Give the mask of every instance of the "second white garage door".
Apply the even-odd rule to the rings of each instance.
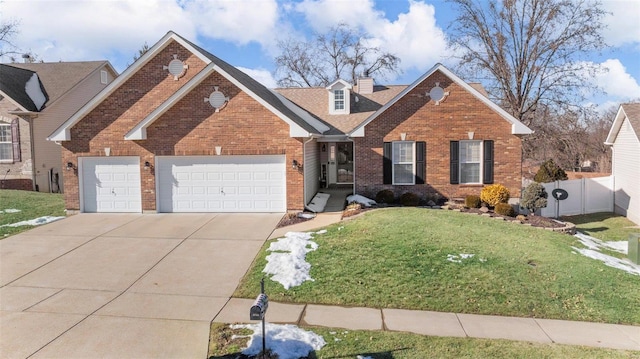
[[[263,156],[176,156],[156,157],[158,212],[286,212],[285,169],[285,156],[281,155]]]

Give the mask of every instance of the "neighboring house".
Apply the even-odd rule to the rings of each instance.
[[[521,135],[532,133],[529,129],[489,100],[480,88],[467,84],[439,63],[410,86],[375,86],[372,78],[362,78],[357,85],[339,79],[325,88],[268,89],[249,76],[173,32],[169,32],[99,94],[53,133],[48,139],[62,143],[65,181],[65,197],[68,210],[86,212],[278,212],[302,210],[323,186],[336,185],[352,186],[357,193],[373,197],[379,189],[388,188],[399,194],[410,191],[424,198],[429,194],[457,197],[479,192],[485,183],[501,183],[508,187],[514,197],[519,197],[521,172]]]
[[[620,105],[605,144],[612,147],[612,174],[614,178],[614,211],[625,216],[636,224],[640,224],[640,103],[630,103]]]
[[[47,136],[70,117],[118,75],[107,61],[93,61],[91,62],[79,62],[0,64],[0,188],[7,189],[35,190],[45,192],[60,192],[62,188],[61,163],[61,147],[56,143],[47,141]]]

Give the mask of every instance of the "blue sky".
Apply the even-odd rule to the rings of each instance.
[[[277,53],[277,41],[291,36],[300,38],[307,37],[313,31],[321,32],[333,25],[343,22],[360,27],[370,34],[373,42],[401,58],[402,75],[379,82],[398,84],[409,84],[439,61],[452,68],[455,63],[446,44],[448,27],[456,15],[450,5],[443,0],[180,0],[93,0],[85,1],[63,0],[4,0],[0,9],[0,17],[4,20],[15,19],[20,21],[20,32],[15,41],[22,49],[31,51],[45,61],[75,61],[107,59],[119,72],[123,71],[144,43],[153,44],[170,30],[174,31],[248,73],[268,86],[275,87],[273,58]],[[594,83],[602,87],[608,94],[591,97],[589,101],[598,104],[603,108],[640,97],[640,0],[602,0],[604,9],[613,14],[604,19],[608,28],[603,35],[611,47],[602,54],[593,53],[580,60],[608,67],[609,72],[594,79]]]

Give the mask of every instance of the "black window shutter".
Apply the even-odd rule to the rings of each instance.
[[[485,140],[483,143],[483,184],[494,184],[494,140]]]
[[[20,162],[21,160],[20,142],[19,123],[17,118],[16,118],[12,120],[11,125],[12,146],[13,152],[13,161],[16,162]]]
[[[415,184],[426,184],[426,142],[422,141],[418,141],[420,142],[416,142],[415,151],[416,165],[415,180]]]
[[[450,141],[450,184],[459,184],[459,141]]]
[[[383,147],[383,184],[392,184],[392,142],[384,142]]]

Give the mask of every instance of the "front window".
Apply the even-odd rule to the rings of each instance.
[[[13,159],[12,147],[11,124],[6,124],[0,123],[0,161],[12,161]]]
[[[460,157],[460,183],[467,183],[472,184],[481,183],[481,141],[460,141],[459,145]]]
[[[344,110],[345,107],[344,90],[340,89],[341,90],[334,90],[334,106],[335,110]]]
[[[393,142],[393,184],[400,185],[411,185],[415,184],[415,175],[414,142],[403,141],[399,142]]]

